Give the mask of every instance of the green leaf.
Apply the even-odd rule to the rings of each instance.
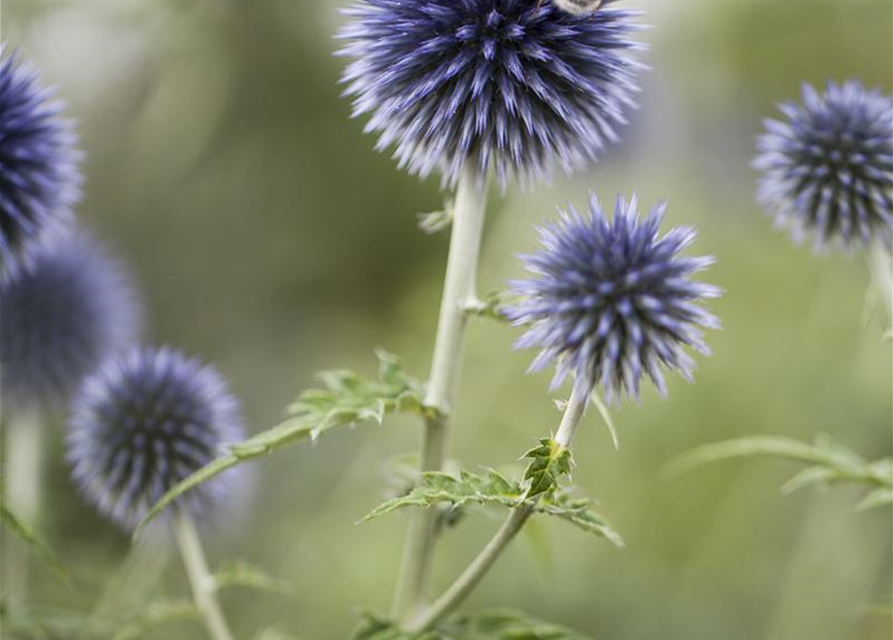
[[[118,631],[111,640],[136,640],[143,637],[149,631],[159,626],[172,622],[182,620],[200,620],[200,615],[194,604],[186,600],[166,600],[149,604],[140,615]]]
[[[377,353],[380,363],[378,380],[367,379],[347,370],[328,371],[319,375],[324,388],[304,391],[288,409],[286,417],[281,423],[242,442],[228,445],[224,454],[173,487],[151,508],[133,535],[138,536],[149,521],[183,494],[229,469],[257,457],[263,456],[292,443],[307,440],[314,441],[329,431],[341,427],[352,427],[370,421],[381,423],[385,414],[399,412],[413,413],[435,418],[437,411],[423,405],[424,388],[422,384],[407,373],[401,359],[380,349]]]
[[[461,617],[452,625],[445,625],[447,636],[459,640],[591,640],[590,638],[573,630],[556,624],[545,622],[521,612],[509,610],[492,610]]]
[[[115,631],[116,627],[112,622],[101,620],[82,611],[51,607],[14,608],[4,601],[0,605],[0,637],[6,638],[5,633],[19,640],[50,640],[76,638],[80,640],[107,640]]]
[[[238,561],[225,564],[214,574],[215,587],[218,591],[230,587],[239,586],[286,595],[292,593],[293,587],[289,581],[274,577],[267,574],[259,568],[243,561]]]
[[[668,475],[676,475],[708,463],[743,457],[776,457],[810,465],[798,473],[781,488],[786,494],[802,488],[819,484],[824,485],[847,482],[866,485],[872,490],[858,505],[857,509],[866,509],[893,503],[893,459],[889,458],[868,462],[856,453],[825,436],[819,436],[812,445],[788,438],[775,436],[757,436],[702,446],[678,458],[667,467]]]
[[[436,234],[448,228],[452,224],[453,218],[453,206],[451,202],[448,202],[444,210],[422,213],[418,214],[418,226],[425,234],[432,235]]]
[[[503,323],[511,323],[505,312],[506,307],[513,305],[519,300],[519,297],[506,291],[496,291],[487,294],[481,299],[476,300],[466,306],[466,313],[470,315],[497,321]]]
[[[556,487],[536,501],[529,500],[526,492],[520,483],[510,480],[491,468],[484,474],[476,474],[461,470],[458,477],[442,472],[427,472],[422,475],[421,483],[408,494],[388,500],[365,516],[362,523],[404,507],[430,507],[444,503],[449,504],[452,509],[461,508],[470,505],[499,505],[514,509],[523,502],[536,513],[550,515],[566,521],[585,531],[606,539],[618,546],[623,547],[623,540],[600,515],[592,509],[593,502],[586,498],[575,497],[564,488]]]
[[[23,541],[37,556],[44,564],[54,572],[59,579],[68,584],[68,578],[65,571],[58,562],[50,546],[29,526],[8,507],[3,496],[2,486],[0,489],[0,522],[8,529]]]
[[[525,472],[523,480],[527,487],[524,499],[529,499],[541,494],[550,492],[558,486],[559,479],[564,475],[570,475],[573,464],[572,456],[570,450],[563,447],[553,440],[545,437],[539,441],[539,445],[525,453],[523,457],[532,459]]]
[[[351,636],[351,640],[452,640],[436,632],[426,633],[420,636],[413,637],[399,629],[396,624],[387,618],[371,611],[360,611],[361,621]]]
[[[386,618],[369,612],[363,613],[363,620],[352,636],[352,640],[592,640],[586,636],[565,627],[540,620],[521,612],[506,610],[491,610],[458,617],[441,624],[438,629],[414,638],[400,630],[395,624]]]

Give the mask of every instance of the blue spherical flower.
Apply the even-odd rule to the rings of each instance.
[[[849,81],[840,86],[830,83],[822,96],[811,86],[803,86],[803,105],[787,103],[779,106],[787,121],[766,120],[766,131],[758,140],[758,155],[753,165],[762,172],[758,200],[777,217],[778,224],[792,227],[795,239],[800,240],[806,231],[813,231],[817,249],[833,239],[847,246],[856,241],[866,244],[877,238],[889,248],[893,245],[893,100],[877,91],[868,91],[857,81]]]
[[[83,234],[57,236],[43,243],[35,255],[32,266],[0,285],[0,366],[3,376],[3,400],[18,405],[44,405],[66,400],[88,374],[93,373],[108,356],[130,346],[138,331],[139,317],[137,300],[128,278],[120,264],[91,239]]]
[[[366,129],[380,134],[377,149],[393,146],[401,167],[424,177],[436,169],[442,172],[444,184],[454,185],[467,159],[482,173],[492,166],[502,186],[513,175],[527,182],[548,177],[555,163],[569,173],[595,160],[607,141],[617,141],[616,126],[625,123],[624,111],[634,106],[635,76],[642,67],[628,53],[641,47],[628,38],[638,28],[631,20],[638,13],[613,8],[614,0],[607,0],[597,14],[573,15],[555,7],[550,0],[361,0],[344,11],[351,18],[339,35],[348,42],[339,53],[352,59],[343,77],[347,95],[354,96],[354,115],[372,114]]]
[[[27,264],[46,229],[68,216],[70,207],[78,197],[81,179],[78,169],[79,154],[75,150],[76,139],[70,122],[60,117],[61,103],[52,100],[52,93],[38,85],[36,73],[26,67],[17,65],[14,55],[0,61],[0,277],[7,277],[23,264]]]
[[[662,369],[678,370],[688,380],[695,365],[685,346],[709,355],[701,328],[719,328],[719,321],[699,304],[702,300],[719,296],[717,287],[691,280],[691,276],[714,262],[712,257],[685,257],[677,255],[696,238],[693,228],[674,228],[661,238],[658,233],[666,206],[655,206],[644,220],[640,220],[635,196],[628,202],[619,196],[612,221],[607,219],[595,195],[591,196],[589,216],[582,216],[570,206],[559,221],[540,229],[542,249],[523,258],[528,270],[537,277],[511,283],[511,290],[519,299],[505,313],[517,325],[531,325],[515,345],[519,348],[542,348],[530,368],[539,371],[551,361],[558,361],[553,388],[573,372],[576,390],[586,396],[599,384],[610,401],[622,395],[638,397],[642,375],[648,374],[663,397],[666,392]]]
[[[224,444],[242,440],[244,436],[238,403],[230,393],[224,379],[213,369],[172,349],[133,349],[125,357],[108,361],[97,374],[86,381],[74,404],[68,440],[68,457],[73,467],[73,476],[85,495],[102,512],[126,528],[134,528],[148,511],[168,490],[219,455]],[[176,506],[195,515],[201,515],[227,498],[233,486],[233,474],[227,473],[201,485],[178,500]]]

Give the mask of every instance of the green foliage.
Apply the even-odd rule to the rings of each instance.
[[[387,619],[368,612],[363,612],[363,620],[352,636],[352,640],[591,640],[586,636],[561,626],[539,620],[523,613],[509,610],[492,610],[459,617],[443,624],[439,629],[414,638],[402,631],[393,623]]]
[[[538,495],[551,492],[558,486],[559,479],[564,475],[570,475],[573,464],[572,456],[570,450],[563,447],[550,438],[539,439],[539,445],[525,453],[523,457],[532,459],[525,472],[523,480],[528,484],[524,499],[528,499]]]
[[[98,620],[80,611],[49,607],[31,608],[13,608],[4,601],[0,606],[0,637],[6,638],[5,633],[18,640],[69,640],[73,638],[80,640],[108,640],[115,631],[115,627],[109,622]]]
[[[338,427],[353,427],[366,422],[382,423],[385,414],[399,412],[414,413],[427,416],[437,415],[434,410],[423,405],[424,385],[407,373],[401,359],[380,349],[377,353],[380,363],[378,380],[367,379],[347,370],[326,371],[319,375],[324,388],[305,390],[287,410],[287,415],[281,423],[242,442],[229,445],[226,453],[182,481],[165,494],[157,504],[152,507],[138,528],[135,535],[139,534],[148,522],[180,496],[234,466],[267,454],[292,443],[307,440],[315,441],[322,435]]]
[[[547,514],[564,520],[587,532],[606,539],[618,546],[623,546],[622,539],[599,514],[592,510],[592,500],[585,498],[575,498],[564,488],[554,487],[537,501],[529,500],[528,491],[518,482],[510,480],[491,468],[484,474],[476,474],[461,470],[458,477],[443,472],[427,472],[422,475],[421,483],[406,495],[391,499],[376,508],[363,518],[365,522],[404,507],[430,507],[445,503],[454,509],[472,505],[488,505],[492,504],[515,508],[524,503],[536,513]],[[570,464],[566,461],[557,464]]]
[[[418,214],[418,227],[425,233],[429,235],[434,235],[446,229],[451,226],[453,219],[453,206],[452,202],[447,202],[445,208],[442,210]]]
[[[56,559],[55,555],[51,548],[35,530],[28,525],[11,510],[6,504],[2,487],[0,485],[0,522],[27,545],[44,564],[48,567],[64,582],[68,581],[66,573]]]
[[[165,624],[182,620],[200,620],[200,614],[192,602],[185,600],[165,600],[151,603],[145,607],[140,615],[115,633],[111,640],[136,640],[143,637],[148,631]]]
[[[495,291],[486,295],[481,299],[466,307],[466,311],[471,315],[498,321],[504,323],[510,322],[503,311],[506,307],[516,303],[518,301],[518,297],[506,291]]]
[[[215,587],[218,591],[227,588],[237,586],[246,587],[257,590],[288,595],[293,591],[293,586],[289,581],[270,576],[261,569],[244,561],[225,563],[214,575]]]
[[[781,488],[786,494],[808,486],[849,482],[867,485],[872,489],[859,504],[857,509],[866,509],[893,504],[893,459],[887,457],[870,463],[851,450],[833,441],[826,436],[819,436],[812,445],[784,437],[770,436],[757,436],[702,446],[677,459],[667,468],[670,475],[676,475],[707,463],[742,457],[770,456],[809,464]]]

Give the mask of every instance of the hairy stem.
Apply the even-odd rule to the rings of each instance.
[[[191,518],[183,512],[177,514],[175,521],[175,534],[184,563],[196,606],[201,614],[212,640],[234,640],[222,612],[216,593],[216,586],[212,575],[209,570],[200,539]]]
[[[486,197],[485,182],[469,162],[460,179],[456,196],[448,259],[434,351],[425,401],[426,405],[437,410],[435,415],[426,419],[421,447],[421,471],[441,471],[448,456],[452,412],[456,394],[463,350],[468,304],[476,300],[476,275],[484,221]],[[413,615],[422,603],[429,578],[435,542],[435,510],[422,510],[413,516],[409,526],[392,611],[394,618],[404,620]]]
[[[40,501],[44,439],[44,425],[38,411],[30,410],[12,415],[5,425],[4,454],[3,462],[5,499],[8,504],[25,523],[36,527],[40,514]],[[2,583],[4,598],[21,603],[26,599],[29,571],[29,551],[20,540],[13,539],[4,531]]]
[[[506,547],[522,528],[533,512],[533,504],[524,504],[513,509],[498,531],[466,569],[446,591],[429,607],[405,625],[405,630],[414,635],[429,630],[438,622],[457,608],[472,592],[492,567]],[[587,397],[575,388],[565,410],[555,441],[565,448],[569,448],[587,406]]]

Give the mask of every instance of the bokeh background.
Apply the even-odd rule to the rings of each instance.
[[[661,470],[676,455],[699,444],[763,432],[805,439],[826,432],[872,460],[891,453],[891,348],[882,338],[884,312],[865,303],[870,281],[863,254],[817,256],[793,243],[754,205],[753,139],[779,100],[798,97],[801,83],[857,78],[890,94],[893,77],[893,7],[888,0],[627,0],[646,12],[648,53],[641,104],[620,144],[588,172],[530,192],[492,193],[479,288],[490,292],[521,272],[516,254],[535,247],[535,227],[567,200],[582,205],[590,189],[606,200],[636,190],[644,204],[669,199],[668,223],[698,225],[697,251],[719,257],[708,278],[728,291],[714,307],[726,327],[709,338],[716,356],[701,360],[696,385],[673,379],[666,403],[652,393],[615,413],[623,447],[614,452],[607,432],[593,414],[578,439],[574,482],[601,500],[601,509],[628,540],[623,552],[560,523],[539,522],[511,548],[466,606],[514,606],[607,640],[880,640],[890,638],[891,567],[891,510],[853,513],[859,491],[843,488],[781,496],[778,487],[798,469],[778,461],[733,461],[667,481]],[[448,236],[425,236],[416,229],[416,213],[441,208],[439,184],[403,175],[386,154],[377,154],[340,93],[333,35],[341,20],[332,0],[4,0],[2,38],[45,71],[77,120],[86,159],[87,186],[79,218],[128,262],[145,298],[147,342],[172,344],[218,364],[241,398],[252,432],[269,427],[318,370],[340,366],[374,374],[376,345],[400,354],[421,377],[428,369]],[[415,449],[420,430],[416,420],[397,417],[380,426],[336,433],[313,446],[294,446],[254,465],[256,484],[241,514],[207,533],[212,563],[241,557],[294,584],[287,596],[235,589],[224,594],[224,604],[240,639],[272,624],[306,640],[347,638],[360,604],[386,611],[400,556],[406,513],[359,526],[354,523],[387,495],[386,460]],[[469,466],[507,464],[558,423],[545,375],[524,375],[531,353],[513,353],[514,330],[481,320],[471,325],[454,442],[455,456]],[[49,489],[41,526],[75,580],[71,590],[37,567],[34,599],[49,612],[91,610],[128,555],[128,537],[95,516],[72,489],[63,457],[63,416],[58,416],[49,468]],[[499,513],[470,518],[443,540],[435,583],[444,586],[494,531]],[[158,576],[142,567],[134,571],[147,599],[189,595],[175,555]],[[183,640],[204,637],[196,622],[169,623],[144,637]]]

